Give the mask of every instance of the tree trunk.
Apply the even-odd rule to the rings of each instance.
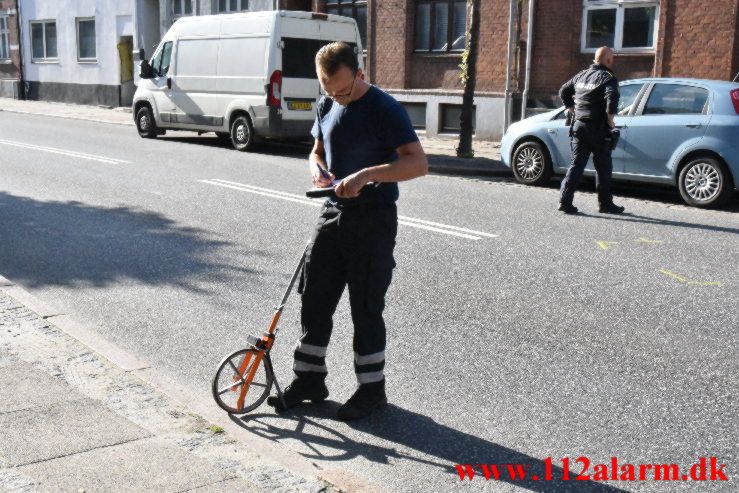
[[[466,47],[460,67],[463,71],[460,76],[464,85],[463,103],[460,120],[460,140],[457,149],[457,157],[473,157],[474,153],[472,146],[474,93],[476,81],[476,67],[478,51],[480,24],[480,6],[481,0],[467,0],[467,5],[470,18],[470,24],[466,43]]]

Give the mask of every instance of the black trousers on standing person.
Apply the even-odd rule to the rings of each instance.
[[[395,203],[342,206],[327,202],[322,211],[309,246],[299,288],[302,298],[301,316],[302,334],[294,354],[294,372],[300,377],[324,377],[327,372],[325,357],[333,327],[333,316],[344,289],[348,286],[351,315],[354,328],[353,346],[355,371],[360,384],[378,382],[384,379],[386,328],[382,314],[385,306],[385,295],[390,284],[395,263],[393,253],[397,231],[397,209]]]
[[[596,176],[596,186],[600,207],[613,205],[613,198],[611,190],[612,164],[610,142],[606,140],[609,130],[606,120],[576,120],[572,128],[572,161],[566,175],[561,184],[560,195],[560,204],[567,205],[572,205],[576,189],[582,177],[590,156],[592,153]]]

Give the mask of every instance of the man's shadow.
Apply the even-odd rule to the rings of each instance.
[[[577,471],[568,471],[570,480],[562,480],[565,471],[557,465],[559,458],[552,458],[549,474],[552,479],[547,481],[547,464],[542,460],[437,423],[431,418],[391,404],[367,418],[346,423],[353,429],[396,444],[401,448],[413,449],[420,454],[409,454],[395,448],[355,441],[332,427],[322,424],[319,420],[334,419],[339,406],[337,402],[327,401],[319,405],[305,406],[277,415],[269,413],[250,415],[239,418],[231,416],[233,421],[257,435],[277,442],[298,441],[311,452],[299,452],[307,458],[325,461],[346,461],[360,456],[372,462],[388,464],[390,459],[407,460],[436,468],[449,477],[449,482],[470,481],[466,468],[459,470],[456,464],[485,465],[502,465],[497,481],[507,483],[536,492],[549,493],[579,492],[612,493],[628,491],[591,480],[577,480],[581,465],[573,457],[572,462]],[[518,470],[509,471],[506,465],[529,467],[523,480]],[[477,467],[474,481],[485,481],[482,468]],[[272,424],[276,418],[284,421],[283,427]],[[432,456],[434,460],[425,459],[418,456]],[[311,433],[312,426],[317,432]],[[593,474],[592,468],[586,473]]]

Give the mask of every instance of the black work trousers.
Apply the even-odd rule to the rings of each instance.
[[[613,199],[611,190],[612,164],[610,144],[607,140],[609,129],[606,121],[592,121],[578,120],[573,124],[571,141],[572,157],[571,164],[561,184],[560,195],[560,204],[572,205],[576,188],[582,177],[590,156],[592,153],[594,166],[596,173],[596,186],[599,204],[605,206],[612,204]]]
[[[393,253],[397,231],[397,209],[394,203],[340,207],[327,202],[322,211],[307,252],[299,289],[302,295],[301,319],[302,334],[295,351],[294,371],[298,376],[321,377],[327,374],[325,357],[333,327],[333,316],[344,289],[348,286],[351,316],[354,327],[353,347],[355,373],[360,384],[381,381],[384,377],[386,328],[383,317],[385,298],[395,264]]]

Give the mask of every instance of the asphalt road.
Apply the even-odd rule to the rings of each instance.
[[[567,217],[556,211],[557,187],[527,188],[505,179],[469,179],[433,175],[401,185],[400,214],[404,217],[396,250],[397,269],[388,297],[386,319],[389,329],[387,376],[390,406],[365,421],[346,424],[332,419],[337,407],[354,392],[349,305],[342,300],[328,357],[330,401],[277,417],[266,405],[243,419],[243,426],[306,455],[324,468],[345,469],[392,492],[565,491],[737,491],[739,420],[736,391],[739,386],[739,201],[718,212],[682,207],[676,191],[619,185],[617,199],[629,213],[620,217],[598,214],[592,187],[575,196],[583,215]],[[155,140],[141,140],[130,127],[0,112],[0,273],[83,322],[97,328],[101,334],[210,400],[209,381],[220,359],[266,327],[311,230],[318,208],[301,197],[308,184],[304,147],[270,145],[255,154],[240,154],[212,137],[177,132]],[[730,481],[653,481],[624,481],[574,480],[584,467],[581,456],[590,461],[586,474],[596,475],[600,464],[677,464],[681,475],[702,457],[717,457]],[[298,333],[298,296],[289,302],[273,354],[281,383],[289,382],[292,352]],[[460,480],[455,464],[530,464],[527,480]],[[553,478],[563,476],[563,458],[569,457],[571,481],[543,480],[547,458],[551,456]]]

